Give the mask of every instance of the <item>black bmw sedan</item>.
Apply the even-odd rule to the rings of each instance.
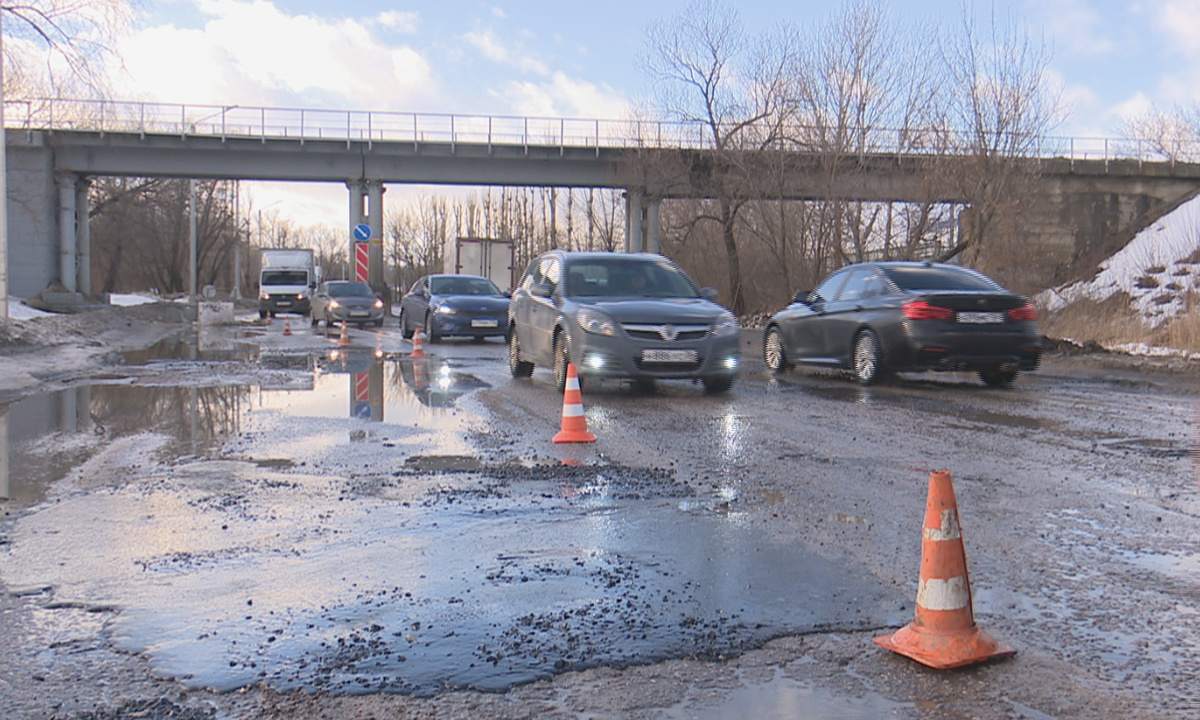
[[[974,370],[989,387],[1008,387],[1020,372],[1037,368],[1043,344],[1035,310],[1026,297],[1010,292],[978,271],[953,264],[897,261],[854,264],[835,271],[813,291],[797,293],[792,304],[771,317],[764,334],[764,358],[769,369],[779,372],[797,364],[847,369],[863,384],[872,384],[892,372],[935,370]]]

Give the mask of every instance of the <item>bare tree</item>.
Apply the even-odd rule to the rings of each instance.
[[[1023,252],[1016,221],[1034,199],[1031,195],[1042,138],[1062,120],[1060,96],[1051,90],[1046,74],[1051,52],[1044,42],[1033,39],[1027,30],[1011,22],[1001,26],[993,16],[986,42],[964,8],[961,32],[948,35],[940,50],[949,90],[944,127],[962,130],[949,136],[951,152],[961,158],[958,164],[942,162],[945,179],[970,206],[964,217],[964,235],[952,254],[963,252],[966,261],[996,275],[1000,281],[1015,287],[1021,281],[1010,273]]]
[[[752,177],[757,160],[753,154],[777,143],[790,114],[790,35],[784,31],[752,41],[746,39],[737,12],[715,0],[697,0],[671,21],[652,24],[648,33],[649,52],[644,62],[657,87],[659,105],[668,116],[687,125],[703,126],[712,150],[709,166],[686,168],[690,176],[705,175],[713,198],[694,219],[720,225],[732,310],[741,314],[745,304],[740,253],[736,233],[738,215],[747,200],[757,194],[747,188],[757,183]]]
[[[1152,110],[1140,116],[1121,122],[1120,133],[1137,145],[1131,149],[1136,157],[1145,157],[1149,155],[1159,155],[1171,162],[1194,162],[1200,158],[1200,108],[1195,107],[1177,106],[1168,111]]]

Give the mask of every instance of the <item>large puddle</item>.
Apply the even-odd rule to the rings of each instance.
[[[410,360],[358,350],[258,357],[241,385],[211,385],[211,357],[181,362],[172,352],[123,377],[20,401],[3,412],[8,434],[4,494],[24,509],[8,526],[2,579],[10,589],[53,607],[82,608],[112,616],[105,631],[119,648],[146,656],[156,674],[222,692],[260,683],[279,689],[430,694],[451,686],[499,690],[566,670],[737,654],[781,635],[894,627],[909,621],[911,598],[897,596],[854,563],[779,540],[723,497],[701,497],[669,471],[616,466],[480,462],[466,438],[478,418],[456,407],[457,398],[484,383],[450,362]],[[158,386],[189,372],[196,386]]]
[[[157,437],[155,457],[205,456],[227,441],[263,433],[263,424],[270,418],[294,424],[295,433],[280,432],[280,447],[259,450],[302,462],[316,446],[304,447],[306,436],[321,446],[350,439],[411,437],[415,427],[427,453],[461,452],[463,446],[456,439],[465,419],[454,410],[457,397],[487,384],[446,362],[432,360],[417,364],[369,349],[333,350],[316,354],[258,354],[239,350],[227,356],[209,351],[198,352],[193,344],[172,340],[127,356],[128,363],[144,366],[129,374],[121,374],[53,393],[31,396],[0,410],[0,498],[9,498],[10,506],[26,506],[43,500],[48,486],[98,454],[131,437],[150,434]],[[181,375],[189,376],[194,385],[162,384],[178,382]],[[169,379],[160,381],[156,369]],[[246,372],[236,372],[244,362]]]

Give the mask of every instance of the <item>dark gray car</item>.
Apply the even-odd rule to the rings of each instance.
[[[557,250],[543,254],[530,264],[511,298],[508,327],[510,368],[513,377],[529,377],[537,364],[552,367],[559,391],[565,386],[567,363],[574,363],[581,381],[613,377],[630,378],[642,384],[652,384],[655,379],[688,378],[701,380],[709,393],[729,390],[739,370],[739,323],[732,313],[714,302],[715,290],[698,288],[685,272],[667,258],[652,254],[578,253]]]
[[[975,370],[987,385],[1001,387],[1011,384],[1019,372],[1037,369],[1043,344],[1035,310],[1026,297],[1010,292],[977,270],[943,263],[894,261],[854,264],[838,270],[813,291],[797,293],[792,304],[771,317],[764,334],[764,359],[770,370],[781,371],[796,363],[847,369],[863,384],[872,383],[894,371]]]

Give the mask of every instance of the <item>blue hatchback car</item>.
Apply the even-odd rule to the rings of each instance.
[[[506,336],[509,297],[497,287],[493,281],[483,276],[459,274],[430,274],[422,277],[415,282],[401,300],[399,325],[405,338],[411,338],[417,328],[421,327],[429,343],[437,343],[442,337],[461,336],[479,340],[494,336]]]

